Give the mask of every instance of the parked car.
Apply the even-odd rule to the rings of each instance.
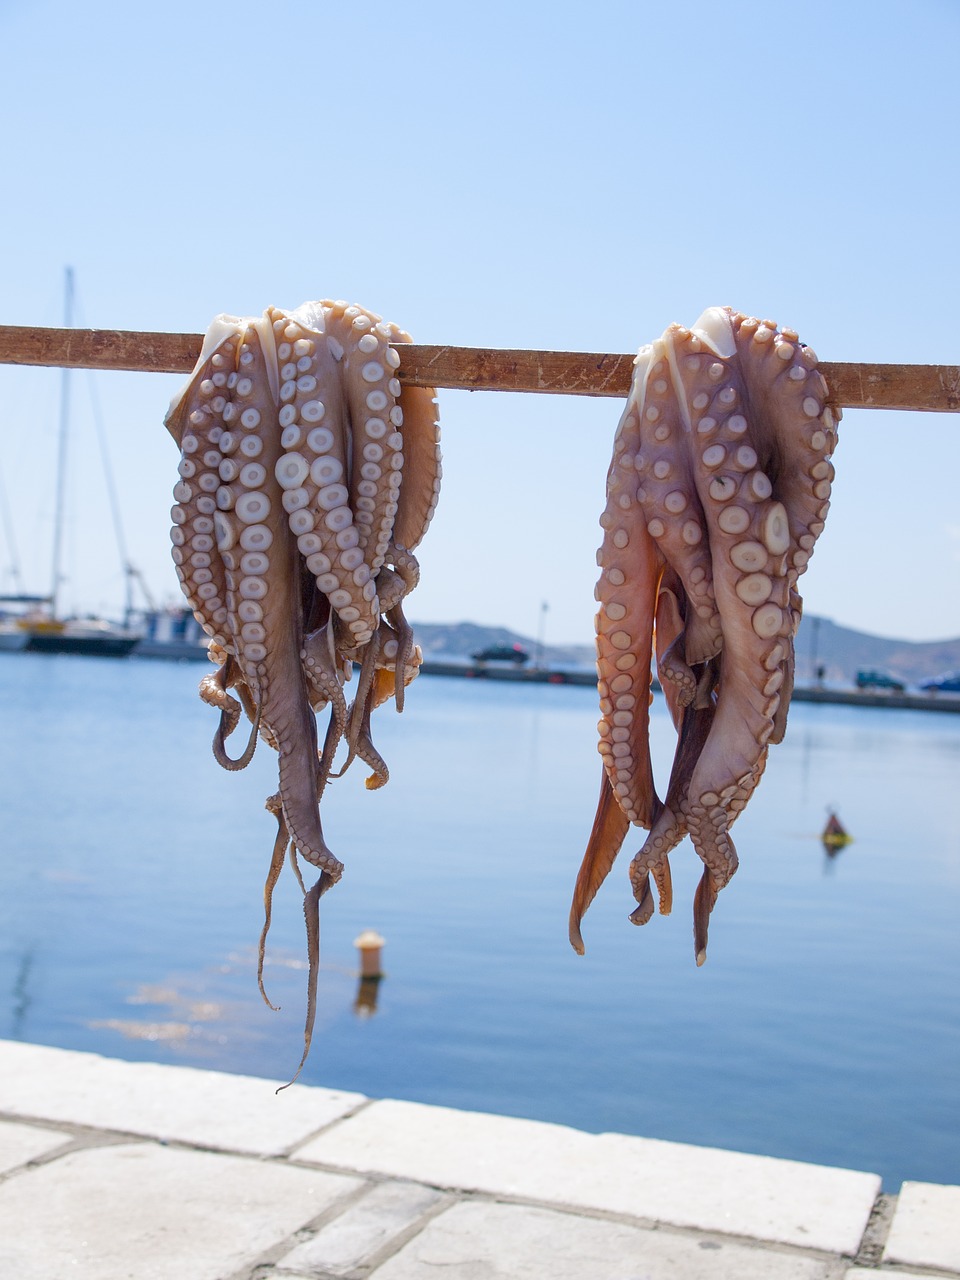
[[[855,681],[856,687],[863,690],[878,689],[901,693],[905,691],[906,684],[887,673],[878,670],[869,669],[857,671]]]
[[[919,689],[928,692],[951,692],[956,693],[960,692],[960,672],[953,672],[920,682]]]
[[[518,644],[512,645],[494,645],[486,647],[475,653],[471,654],[472,659],[477,662],[498,661],[510,662],[521,665],[529,661],[529,653]]]

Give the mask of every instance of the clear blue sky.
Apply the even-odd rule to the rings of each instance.
[[[343,4],[67,4],[57,0],[0,0],[0,72],[5,108],[0,143],[0,324],[60,324],[64,265],[76,268],[80,324],[96,327],[201,332],[219,311],[248,314],[328,295],[358,301],[406,327],[418,342],[632,352],[674,320],[691,322],[706,305],[726,304],[791,325],[828,361],[958,363],[960,8],[953,0],[867,3],[625,3]],[[414,619],[503,623],[533,636],[546,600],[548,642],[590,641],[605,473],[620,406],[611,400],[441,392],[446,485],[422,554],[423,581],[408,610]],[[833,510],[802,588],[808,611],[872,632],[924,640],[960,635],[960,417],[849,411],[841,427]],[[73,373],[73,439],[64,604],[92,610],[116,607],[124,594],[94,430],[99,415],[117,480],[130,554],[160,600],[176,597],[167,532],[177,453],[160,424],[179,377]],[[0,472],[28,588],[48,589],[59,372],[0,367]],[[0,525],[0,564],[8,587],[11,554]]]

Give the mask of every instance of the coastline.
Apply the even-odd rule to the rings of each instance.
[[[596,687],[596,672],[580,667],[523,667],[514,665],[473,661],[451,658],[424,658],[420,670],[421,675],[508,683],[566,685]],[[796,685],[792,693],[792,701],[858,707],[960,713],[960,694],[882,691],[812,685]],[[206,646],[186,640],[159,640],[144,638],[125,656],[101,648],[98,657],[125,657],[182,662],[207,662]],[[51,647],[43,652],[56,653],[78,653],[76,649]],[[0,652],[25,652],[23,647],[17,649],[0,647]],[[652,686],[655,693],[662,692],[655,677]]]
[[[960,713],[960,696],[947,694],[899,693],[800,685],[793,688],[792,701],[864,707],[941,711]],[[420,669],[422,675],[429,675],[523,683],[569,684],[595,687],[598,681],[595,672],[582,669],[522,668],[450,661],[439,661],[424,659]],[[654,677],[653,692],[662,692],[659,682]]]

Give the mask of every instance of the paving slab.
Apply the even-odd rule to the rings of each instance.
[[[929,1272],[923,1274],[885,1268],[881,1271],[856,1267],[847,1271],[844,1275],[843,1280],[935,1280]],[[286,1277],[285,1280],[296,1280],[296,1277]],[[946,1280],[942,1275],[939,1280]]]
[[[433,1189],[409,1182],[385,1182],[373,1186],[363,1198],[349,1207],[311,1239],[299,1245],[276,1263],[280,1272],[319,1270],[334,1276],[344,1276],[365,1263],[447,1198]]]
[[[278,1244],[361,1185],[357,1179],[253,1159],[132,1142],[78,1150],[0,1183],[0,1275],[23,1280],[45,1280],[66,1276],[80,1280],[222,1280]]]
[[[930,1267],[960,1272],[960,1187],[907,1181],[901,1188],[883,1255],[884,1262]]]
[[[882,1181],[875,1175],[616,1134],[593,1135],[556,1125],[392,1100],[375,1102],[301,1147],[296,1158],[359,1172],[409,1178],[435,1185],[600,1211],[855,1256]]]
[[[686,1237],[669,1232],[526,1206],[475,1201],[461,1202],[431,1220],[420,1234],[370,1273],[371,1280],[421,1280],[428,1275],[447,1274],[461,1280],[827,1280],[832,1262],[724,1240]]]
[[[93,1127],[201,1145],[220,1150],[266,1155],[283,1153],[364,1102],[364,1095],[294,1084],[277,1096],[278,1082],[184,1067],[121,1061],[87,1053],[0,1040],[0,1113]]]
[[[0,1174],[7,1173],[71,1141],[71,1134],[8,1122],[0,1122]]]

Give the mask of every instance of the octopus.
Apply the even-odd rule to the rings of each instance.
[[[629,919],[641,926],[654,916],[653,879],[661,915],[673,907],[669,853],[688,835],[704,867],[693,903],[695,958],[699,966],[706,958],[709,919],[719,893],[738,869],[738,856],[729,832],[763,775],[769,746],[783,739],[794,674],[794,639],[803,607],[797,587],[828,514],[839,413],[814,355],[793,330],[722,308],[709,308],[690,329],[675,324],[637,353],[630,395],[619,423],[607,480],[596,616],[601,788],[596,814],[574,890],[570,919],[570,943],[582,955],[581,919],[608,873],[632,825],[648,832],[628,871],[636,905]],[[653,660],[678,739],[663,800],[655,788],[649,740]]]
[[[291,312],[269,307],[260,318],[217,317],[207,331],[196,368],[167,413],[166,424],[182,450],[172,512],[172,555],[184,595],[210,640],[209,654],[218,669],[201,680],[200,697],[220,714],[212,750],[220,766],[233,771],[248,765],[259,738],[278,753],[279,790],[265,801],[279,826],[264,891],[265,921],[260,941],[258,979],[264,1001],[263,962],[274,887],[288,855],[303,891],[309,956],[308,1001],[301,1071],[309,1051],[315,1015],[319,948],[319,897],[340,879],[344,866],[328,846],[321,824],[320,805],[326,786],[358,757],[372,770],[365,785],[372,790],[385,785],[390,774],[371,737],[371,712],[390,699],[402,711],[405,688],[418,673],[421,657],[402,605],[419,580],[419,565],[414,555],[436,508],[441,472],[437,407],[433,389],[400,386],[396,345],[412,341],[407,333],[362,307],[326,300],[306,303]],[[251,727],[241,754],[229,755],[227,742],[245,712]],[[303,882],[297,855],[320,873],[309,889]],[[348,705],[344,688],[357,671],[356,692]],[[330,713],[321,745],[316,716]],[[333,770],[341,748],[345,761]]]

